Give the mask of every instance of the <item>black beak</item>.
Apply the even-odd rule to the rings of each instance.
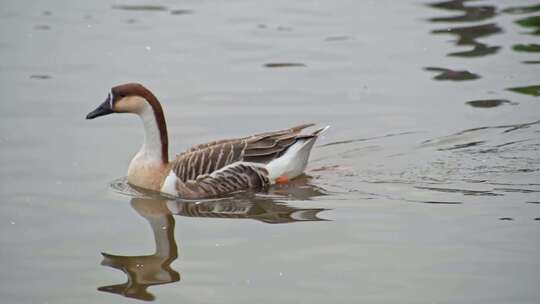
[[[88,114],[87,113],[86,119],[93,119],[97,117],[106,115],[110,114],[114,112],[111,107],[111,96],[109,95],[107,99],[100,105],[94,110]]]

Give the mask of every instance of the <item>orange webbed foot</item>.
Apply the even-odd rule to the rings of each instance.
[[[276,178],[275,181],[276,184],[285,184],[289,182],[289,178],[286,176],[280,176]]]

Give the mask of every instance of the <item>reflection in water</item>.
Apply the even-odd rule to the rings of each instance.
[[[113,5],[112,8],[114,9],[130,11],[143,11],[150,12],[169,11],[171,15],[190,15],[194,13],[196,11],[189,9],[173,9],[169,10],[169,8],[165,6],[159,5]]]
[[[193,14],[194,12],[193,10],[187,9],[174,9],[176,10],[172,10],[169,12],[173,15],[186,15]]]
[[[123,10],[138,11],[163,11],[167,10],[167,7],[159,5],[113,5],[112,8],[115,9]]]
[[[303,67],[307,66],[303,63],[284,62],[279,62],[277,63],[268,63],[264,64],[264,67],[271,68],[275,68],[292,67]]]
[[[442,9],[456,11],[460,11],[464,13],[458,16],[448,17],[438,17],[429,19],[430,21],[435,22],[471,22],[483,20],[491,18],[495,15],[496,10],[494,6],[489,5],[473,6],[465,6],[464,3],[471,0],[455,0],[451,1],[446,1],[433,4],[429,4],[430,7]]]
[[[433,79],[440,80],[446,80],[459,81],[472,80],[480,78],[479,74],[475,74],[465,70],[452,70],[443,68],[433,67],[426,67],[425,70],[430,71],[436,72],[440,72],[440,74],[436,75]]]
[[[514,51],[521,52],[540,52],[540,44],[517,44],[512,47]]]
[[[448,56],[467,57],[473,57],[484,56],[494,54],[500,49],[500,46],[488,46],[487,44],[477,41],[477,39],[490,36],[502,32],[502,28],[493,23],[475,26],[459,27],[431,31],[434,34],[453,34],[459,37],[455,44],[458,46],[473,46],[472,50],[448,53]]]
[[[148,221],[153,231],[156,247],[155,253],[150,255],[132,256],[115,255],[103,253],[102,265],[122,270],[128,277],[125,283],[99,287],[98,290],[137,299],[150,301],[155,299],[154,295],[146,290],[151,286],[176,282],[180,280],[180,274],[175,270],[171,268],[171,263],[178,258],[178,249],[174,236],[175,221],[173,215],[192,217],[200,217],[238,219],[253,219],[266,223],[274,224],[307,221],[326,221],[316,215],[320,212],[329,209],[317,208],[298,208],[290,206],[281,200],[285,199],[308,200],[313,197],[325,195],[324,190],[309,184],[310,177],[302,177],[288,185],[272,189],[267,196],[239,195],[237,197],[218,200],[199,201],[167,200],[154,194],[141,197],[133,197],[130,202],[133,208]],[[128,186],[124,178],[116,181],[111,184],[114,189],[130,195],[145,195],[137,190]]]
[[[514,7],[510,7],[503,10],[504,13],[515,14],[520,14],[531,13],[535,12],[540,11],[540,4],[537,4],[529,6]]]
[[[532,31],[524,34],[531,35],[540,35],[540,16],[530,16],[528,17],[522,18],[514,21],[514,23],[522,27],[532,29]],[[527,44],[520,43],[512,45],[512,50],[517,52],[536,53],[540,52],[540,44],[531,43]],[[540,5],[532,5],[534,6],[523,7],[519,7],[509,8],[503,11],[508,13],[517,14],[524,14],[534,12],[540,10]],[[538,92],[537,86],[531,86],[527,87],[523,87],[513,88],[507,89],[512,91],[529,95],[536,96],[540,95]],[[529,64],[536,64],[536,61],[525,61],[522,63]]]
[[[488,46],[487,44],[479,42],[477,39],[500,33],[502,29],[492,22],[488,24],[462,27],[450,27],[431,31],[434,34],[453,34],[459,37],[455,44],[458,46],[472,46],[473,50],[449,53],[448,56],[469,57],[474,57],[490,55],[496,53],[500,48],[500,46]],[[439,9],[447,10],[460,11],[464,14],[452,17],[435,17],[428,20],[432,22],[446,22],[450,23],[459,22],[473,22],[480,21],[492,18],[495,14],[496,10],[494,6],[483,5],[479,6],[465,6],[464,3],[469,1],[461,0],[454,0],[452,1],[446,1],[433,4],[428,4],[428,6]]]
[[[31,80],[32,79],[35,79],[44,80],[52,78],[52,76],[43,74],[33,74],[35,75],[30,75]]]
[[[467,104],[473,107],[486,108],[490,108],[497,107],[503,104],[512,104],[514,105],[518,103],[513,103],[508,100],[504,99],[485,99],[483,100],[475,100],[466,102],[466,104]]]
[[[512,88],[508,88],[507,90],[518,93],[534,96],[540,96],[540,85],[531,85],[533,86],[516,87]]]
[[[102,253],[103,257],[101,265],[107,266],[118,269],[124,272],[128,278],[126,283],[99,287],[98,290],[117,294],[132,298],[144,300],[154,300],[154,295],[148,292],[147,288],[154,285],[165,284],[175,282],[180,280],[180,274],[170,267],[171,263],[178,257],[178,251],[174,236],[174,219],[171,214],[159,200],[140,198],[132,198],[131,203],[133,208],[142,216],[148,220],[153,231],[154,235],[156,250],[154,254],[137,256],[125,256]]]
[[[515,23],[523,27],[528,28],[530,28],[534,31],[529,33],[529,34],[534,35],[540,35],[540,16],[532,16],[526,18],[520,19],[515,21]]]

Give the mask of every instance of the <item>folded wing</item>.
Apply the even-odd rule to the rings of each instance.
[[[243,138],[222,140],[198,145],[177,156],[173,163],[172,170],[181,182],[185,182],[197,180],[201,177],[207,176],[237,162],[265,164],[280,156],[291,146],[298,140],[316,136],[316,134],[303,135],[299,133],[304,129],[314,124],[305,124],[293,128],[272,132],[263,133]],[[262,168],[254,169],[244,168],[244,170],[254,172]],[[220,176],[215,176],[214,180]]]
[[[216,197],[247,189],[258,190],[264,189],[269,184],[268,173],[266,169],[261,166],[251,163],[237,162],[216,171],[211,174],[200,175],[196,179],[185,181],[177,180],[176,189],[180,197],[187,199],[195,199],[212,197]]]

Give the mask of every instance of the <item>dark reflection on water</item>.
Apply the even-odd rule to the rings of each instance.
[[[264,67],[271,68],[275,68],[292,67],[303,67],[307,66],[303,63],[282,62],[281,62],[277,63],[268,63],[264,64]]]
[[[433,22],[471,22],[483,20],[491,18],[495,15],[496,9],[494,6],[488,5],[483,5],[475,6],[465,5],[465,2],[471,2],[468,0],[455,0],[451,1],[446,1],[433,4],[429,4],[430,7],[447,10],[462,12],[464,14],[450,17],[440,17],[430,18],[429,20]]]
[[[444,148],[439,148],[436,150],[441,151],[446,151],[455,150],[479,146],[485,143],[485,141],[481,140],[479,141],[474,141],[460,144],[456,144],[452,146]]]
[[[193,14],[194,12],[193,10],[187,9],[174,9],[176,10],[172,10],[169,12],[173,15],[186,15]]]
[[[433,204],[438,205],[436,204],[447,205],[456,205],[463,204],[462,202],[452,201],[416,201],[419,202],[427,204]]]
[[[522,34],[531,35],[540,35],[540,16],[536,15],[537,16],[529,16],[515,20],[514,23],[524,28],[533,30]],[[513,51],[521,53],[536,53],[540,52],[540,44],[532,43],[517,43],[512,46]],[[540,11],[540,4],[529,6],[506,8],[503,12],[511,14],[526,14]],[[515,92],[533,96],[540,96],[540,86],[534,85],[530,86],[510,88],[508,90]],[[528,60],[521,62],[525,64],[537,64],[540,62],[536,60]]]
[[[171,15],[189,15],[194,14],[195,11],[190,9],[174,9],[168,10],[170,9],[166,6],[158,5],[153,5],[150,4],[146,5],[113,5],[112,8],[114,9],[130,11],[151,12],[169,11]],[[130,23],[134,23],[132,22],[127,22]]]
[[[466,104],[467,104],[473,107],[484,108],[490,108],[497,107],[504,104],[517,104],[505,99],[486,99],[482,100],[475,100],[466,102]]]
[[[522,6],[510,7],[503,10],[501,10],[505,13],[514,14],[516,14],[532,13],[535,12],[540,11],[540,4],[534,4],[536,5],[526,6]]]
[[[167,7],[159,5],[115,5],[111,8],[116,9],[124,10],[137,11],[164,11],[168,9]]]
[[[446,54],[449,56],[473,58],[496,54],[502,47],[498,45],[489,45],[483,42],[483,38],[502,33],[503,29],[497,24],[493,22],[484,24],[479,24],[456,27],[454,23],[480,22],[491,19],[501,12],[511,14],[529,14],[540,10],[540,5],[510,7],[499,11],[494,5],[477,4],[467,0],[452,0],[427,4],[429,7],[443,11],[453,11],[462,13],[456,16],[439,16],[428,19],[431,23],[447,23],[452,25],[445,28],[435,29],[430,32],[436,35],[447,34],[456,35],[455,46],[469,46],[473,49],[453,51]],[[441,72],[432,79],[459,81],[479,79],[480,75],[464,70],[456,70],[437,67],[425,67],[424,70],[432,72]],[[507,104],[518,105],[508,100],[496,98],[477,99],[465,102],[468,106],[480,108],[492,108]],[[513,21],[523,28],[532,29],[532,32],[524,33],[530,35],[540,35],[540,16],[525,16]],[[527,85],[505,88],[510,91],[531,96],[540,96],[540,85]],[[516,43],[512,45],[512,51],[527,53],[540,53],[540,44],[534,43]],[[524,60],[523,64],[538,64],[539,60]]]
[[[540,16],[530,16],[532,17],[527,17],[522,19],[516,20],[515,23],[523,27],[527,28],[531,28],[533,31],[528,34],[535,35],[540,35]]]
[[[532,85],[530,86],[518,87],[508,88],[507,90],[518,93],[527,95],[536,96],[540,96],[540,85]]]
[[[161,197],[154,193],[147,193],[129,186],[125,178],[119,179],[111,183],[111,187],[117,191],[132,196],[140,196],[131,198],[131,206],[143,217],[148,221],[153,232],[156,250],[154,254],[137,256],[119,255],[103,253],[102,265],[121,270],[127,275],[126,283],[98,287],[98,290],[147,301],[155,300],[155,296],[147,290],[151,286],[172,283],[180,280],[180,274],[175,270],[171,268],[171,263],[178,259],[178,249],[174,234],[175,220],[173,215],[189,217],[219,218],[228,219],[253,219],[264,223],[277,224],[311,221],[327,221],[317,216],[319,212],[330,209],[316,208],[298,208],[287,205],[283,200],[308,200],[316,196],[326,195],[324,190],[309,183],[310,177],[304,176],[284,186],[272,188],[267,195],[240,194],[234,197],[215,200],[192,201],[178,200],[169,200]]]
[[[499,220],[510,221],[511,221],[514,219],[510,217],[502,217],[500,218],[499,219]]]
[[[479,42],[478,39],[501,33],[502,29],[494,23],[482,25],[441,29],[432,31],[433,34],[452,34],[458,36],[458,38],[455,43],[458,46],[472,46],[471,50],[448,53],[448,56],[467,57],[475,57],[491,55],[496,53],[500,48],[500,46],[490,46],[485,43]]]
[[[540,52],[540,44],[517,44],[512,47],[514,51],[521,52]]]
[[[467,51],[451,52],[447,56],[468,57],[477,57],[495,54],[500,48],[500,46],[490,46],[484,43],[478,41],[478,39],[490,36],[502,32],[502,29],[494,23],[461,27],[450,27],[434,30],[430,33],[437,34],[451,34],[459,36],[455,43],[458,46],[470,46],[473,48]],[[480,6],[465,5],[466,0],[454,0],[430,4],[427,5],[431,7],[443,10],[459,11],[463,13],[462,15],[450,17],[436,17],[428,19],[430,22],[441,23],[441,22],[452,23],[456,23],[475,22],[490,19],[496,15],[496,7],[489,5],[478,5]]]
[[[33,74],[35,75],[30,75],[30,78],[33,79],[37,79],[44,80],[52,78],[52,76],[43,74]]]
[[[434,67],[426,67],[425,70],[428,71],[436,72],[440,72],[439,74],[433,77],[433,79],[440,80],[448,80],[457,81],[474,80],[480,78],[480,75],[464,70],[453,70],[444,68]]]

